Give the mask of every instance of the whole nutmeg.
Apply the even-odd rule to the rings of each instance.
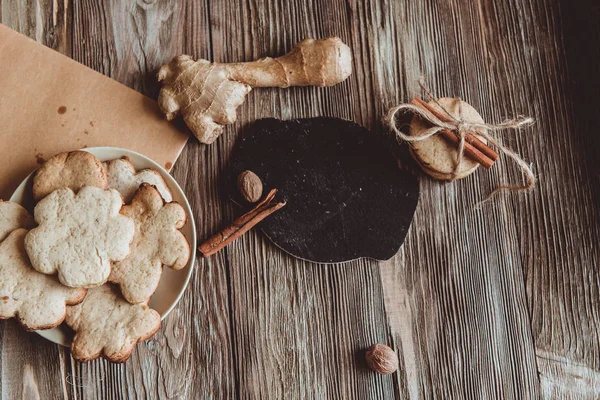
[[[399,361],[396,352],[391,348],[385,345],[377,343],[371,346],[366,353],[366,361],[370,368],[376,372],[384,375],[391,374],[397,370],[399,365]]]
[[[238,189],[243,198],[250,203],[254,203],[258,201],[262,196],[263,191],[263,187],[262,183],[260,179],[254,172],[248,170],[241,173],[240,174],[237,179]]]

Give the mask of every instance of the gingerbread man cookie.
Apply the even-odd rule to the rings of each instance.
[[[126,300],[134,304],[147,301],[157,288],[162,272],[163,265],[176,270],[184,268],[190,257],[190,246],[184,235],[178,230],[186,224],[187,216],[183,208],[175,202],[165,204],[160,194],[154,187],[147,184],[142,184],[136,193],[131,204],[122,208],[121,214],[131,218],[135,223],[135,235],[131,245],[131,252],[124,260],[113,263],[109,281],[118,283]]]

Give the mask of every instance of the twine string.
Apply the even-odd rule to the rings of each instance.
[[[442,130],[447,129],[456,133],[459,138],[456,161],[452,176],[454,180],[463,160],[466,133],[473,133],[486,139],[488,143],[493,145],[517,164],[525,178],[525,183],[518,185],[512,185],[502,184],[491,193],[485,201],[503,190],[516,191],[531,189],[535,185],[536,177],[531,167],[516,153],[507,147],[501,144],[499,138],[495,135],[499,132],[510,129],[518,130],[533,124],[535,119],[529,117],[517,116],[516,118],[506,120],[498,124],[476,123],[465,121],[449,112],[425,86],[421,77],[419,84],[424,91],[435,104],[440,107],[442,111],[453,122],[444,122],[428,111],[411,104],[402,104],[390,109],[386,119],[387,124],[393,131],[398,139],[410,143],[426,140],[441,133]],[[396,117],[397,113],[412,113],[433,125],[424,131],[422,135],[414,136],[406,135],[399,130],[396,124]]]

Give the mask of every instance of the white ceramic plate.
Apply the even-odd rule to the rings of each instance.
[[[160,314],[163,320],[171,312],[181,297],[190,279],[195,261],[196,251],[196,232],[193,214],[188,201],[179,185],[169,173],[161,166],[147,157],[135,152],[125,149],[110,147],[97,147],[82,149],[93,154],[102,161],[115,159],[127,156],[136,169],[150,168],[159,171],[172,193],[173,199],[183,206],[189,217],[188,222],[181,230],[190,244],[192,250],[190,259],[186,267],[179,271],[175,271],[168,268],[164,268],[159,285],[150,301],[149,306]],[[74,333],[64,324],[54,329],[36,332],[41,336],[55,343],[65,346],[70,346]],[[19,186],[11,197],[10,201],[20,203],[31,211],[33,206],[31,192],[33,171]]]

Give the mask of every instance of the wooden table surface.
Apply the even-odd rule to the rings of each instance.
[[[292,258],[273,246],[259,232],[252,232],[211,259],[199,259],[190,286],[155,338],[139,346],[129,361],[121,366],[102,360],[81,364],[74,361],[67,351],[19,328],[14,321],[0,323],[0,391],[2,399],[111,398],[394,398],[491,399],[562,398],[585,399],[600,398],[599,250],[599,214],[600,76],[600,8],[597,1],[524,0],[328,1],[202,1],[0,0],[0,22],[149,96],[157,96],[156,69],[180,53],[222,62],[245,61],[289,51],[293,44],[307,37],[340,36],[354,51],[354,74],[345,82],[332,88],[256,89],[239,109],[238,120],[210,147],[191,139],[172,172],[192,202],[200,239],[212,234],[239,213],[220,188],[232,145],[248,123],[260,117],[296,118],[324,115],[348,118],[377,131],[385,131],[380,121],[388,108],[421,93],[416,82],[421,75],[439,96],[459,96],[475,106],[489,123],[519,114],[535,116],[536,125],[520,133],[503,132],[503,141],[532,163],[540,181],[531,192],[501,196],[481,209],[471,207],[500,183],[520,181],[521,173],[504,157],[490,172],[481,169],[465,180],[445,184],[422,176],[420,203],[405,243],[395,258],[387,262],[361,260],[342,265],[320,266]],[[363,365],[364,350],[374,342],[388,343],[398,351],[401,369],[392,376],[377,376]]]

